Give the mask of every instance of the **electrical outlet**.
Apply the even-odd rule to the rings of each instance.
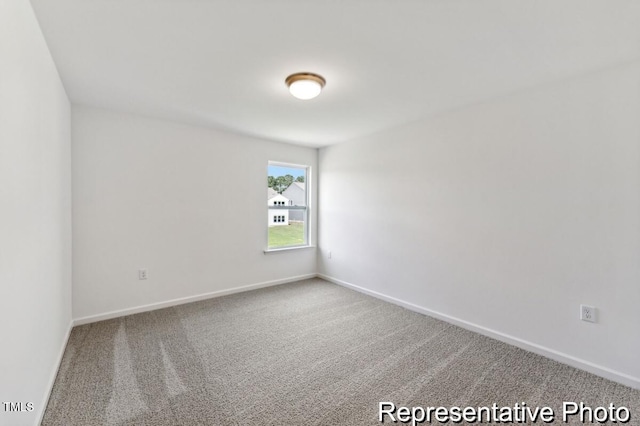
[[[596,321],[596,308],[591,306],[585,305],[580,305],[580,319],[584,321],[595,323]]]
[[[332,252],[330,251],[329,250],[327,255],[328,259],[331,259],[332,257]]]
[[[148,278],[148,271],[145,267],[144,269],[139,269],[138,272],[139,280],[147,280]]]

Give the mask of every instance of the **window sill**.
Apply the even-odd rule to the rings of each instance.
[[[316,246],[310,245],[303,245],[305,246],[300,246],[286,247],[278,248],[266,249],[264,250],[264,254],[268,254],[273,253],[290,251],[295,250],[305,249],[316,248]]]

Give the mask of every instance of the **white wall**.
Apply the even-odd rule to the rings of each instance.
[[[322,274],[497,332],[555,351],[599,367],[599,373],[615,370],[610,376],[640,387],[640,321],[637,310],[640,305],[640,65],[636,63],[517,94],[492,102],[469,107],[320,151],[319,269]],[[599,311],[598,324],[578,321],[580,303],[595,305]]]
[[[72,111],[73,205],[73,317],[79,319],[168,301],[316,273],[316,252],[312,249],[264,254],[267,243],[267,224],[266,181],[268,160],[311,165],[314,183],[317,166],[317,150],[255,139],[230,133],[104,110],[74,106]],[[312,208],[312,244],[316,240],[315,198]],[[138,280],[138,268],[148,268],[149,280]]]
[[[0,292],[0,321],[1,327],[0,354],[0,402],[33,402],[33,412],[6,412],[4,404],[0,404],[0,425],[34,425],[43,411],[71,321],[71,242],[70,105],[29,2],[21,0],[3,0],[0,4]]]

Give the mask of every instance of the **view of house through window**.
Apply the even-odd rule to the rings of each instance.
[[[267,184],[268,224],[268,249],[274,249],[287,247],[304,246],[308,244],[307,178],[308,167],[281,163],[270,162],[268,166]]]

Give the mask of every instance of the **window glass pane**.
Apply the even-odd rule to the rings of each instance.
[[[268,219],[268,248],[273,248],[308,245],[307,230],[308,221],[307,200],[307,166],[286,165],[281,163],[275,164],[269,163],[267,182],[268,186],[267,195],[267,203],[269,208]]]

